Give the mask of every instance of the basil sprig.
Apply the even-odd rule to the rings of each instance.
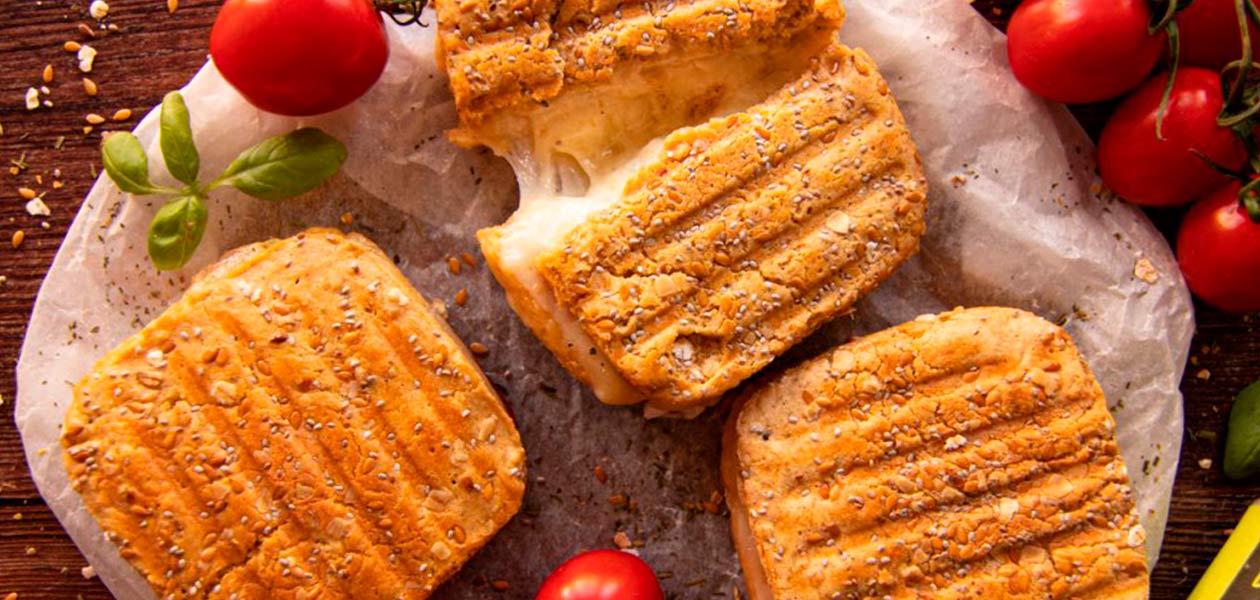
[[[1224,468],[1225,474],[1232,479],[1245,479],[1260,473],[1260,380],[1244,389],[1238,396],[1231,410],[1228,427],[1225,447]]]
[[[169,92],[163,100],[160,112],[159,144],[167,171],[185,187],[179,188],[156,185],[149,179],[148,158],[139,140],[132,133],[120,132],[108,135],[102,143],[102,157],[105,171],[121,190],[136,195],[173,195],[156,213],[148,230],[148,253],[154,265],[161,271],[178,269],[188,262],[203,237],[208,219],[207,198],[212,190],[225,186],[233,187],[248,195],[265,200],[283,200],[312,190],[337,172],[346,159],[347,151],[341,142],[317,128],[302,128],[264,141],[242,152],[223,173],[205,185],[199,180],[200,156],[194,143],[187,106],[179,92]]]

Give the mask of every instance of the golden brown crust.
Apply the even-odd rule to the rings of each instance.
[[[836,0],[669,0],[617,3],[604,0],[547,0],[500,2],[488,0],[441,0],[435,3],[439,30],[438,55],[446,68],[464,132],[494,113],[517,106],[545,102],[573,83],[605,81],[620,64],[653,59],[686,49],[724,50],[749,42],[786,40],[811,27],[838,28],[844,14]]]
[[[519,508],[524,490],[524,452],[513,423],[466,349],[381,251],[364,238],[316,228],[294,237],[245,247],[201,274],[183,297],[149,325],[106,355],[79,385],[65,421],[65,459],[71,482],[110,539],[163,598],[424,598],[484,544]]]
[[[1144,598],[1148,587],[1143,532],[1136,515],[1125,468],[1115,443],[1114,424],[1098,384],[1065,332],[1042,319],[1016,309],[984,308],[956,311],[922,319],[853,342],[751,390],[728,435],[726,474],[734,519],[744,519],[751,529],[755,552],[742,543],[741,558],[764,568],[773,598]]]
[[[918,156],[899,109],[871,60],[864,53],[835,44],[814,61],[809,71],[760,106],[669,135],[659,162],[641,170],[627,185],[620,201],[572,231],[560,247],[539,257],[538,265],[558,298],[620,372],[657,407],[675,411],[709,404],[827,321],[844,312],[917,250],[926,202],[926,186]]]

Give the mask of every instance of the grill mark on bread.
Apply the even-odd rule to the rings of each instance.
[[[480,0],[437,2],[439,29],[439,59],[449,74],[461,124],[468,131],[501,110],[524,109],[557,96],[568,85],[606,81],[619,67],[673,54],[684,48],[719,51],[760,41],[778,44],[810,28],[837,28],[843,19],[843,9],[832,0],[724,0],[662,1],[647,3],[598,3],[567,0],[505,3]]]
[[[921,562],[912,555],[898,555],[898,550],[877,551],[876,545],[866,545],[861,553],[854,553],[849,585],[845,586],[845,597],[869,597],[887,594],[887,586],[878,581],[879,573],[912,567],[916,575],[931,577],[944,574],[959,575],[984,567],[984,558],[1018,548],[1056,546],[1067,533],[1075,532],[1086,526],[1097,513],[1104,512],[1109,502],[1110,485],[1101,484],[1097,487],[1085,490],[1098,496],[1066,504],[1067,511],[1051,512],[1050,517],[1056,520],[1055,526],[1046,526],[1045,520],[1028,518],[1028,513],[1017,513],[1015,518],[1032,523],[1032,531],[1021,535],[1018,539],[1005,539],[986,553],[971,553],[967,556],[954,556],[953,548],[963,546],[951,538],[948,544],[939,537],[941,528],[928,527],[911,535],[907,543],[939,542],[930,558]],[[1003,517],[978,508],[950,523],[952,527],[973,528],[977,531],[994,531]],[[1127,546],[1120,537],[1112,539],[1116,546]],[[898,556],[889,563],[882,563],[882,557]],[[867,564],[870,560],[878,561],[878,569]],[[1001,531],[986,538],[1002,537]],[[1027,493],[1037,493],[1038,489],[1029,489]],[[833,564],[831,568],[845,568]]]
[[[831,568],[845,571],[850,580],[844,590],[862,596],[879,594],[882,590],[878,581],[880,572],[895,571],[902,567],[917,566],[925,576],[970,569],[972,563],[1015,546],[1052,545],[1063,533],[1073,531],[1100,516],[1104,518],[1118,514],[1108,509],[1116,496],[1113,479],[1087,479],[1085,485],[1077,484],[1077,494],[1055,506],[1039,505],[1042,510],[1026,507],[1022,503],[1008,514],[1004,503],[1017,502],[1011,496],[999,495],[978,498],[961,510],[934,511],[905,522],[905,530],[896,540],[901,546],[863,532],[839,536],[835,545],[848,554],[833,558]],[[1028,497],[1053,490],[1064,475],[1053,473],[1026,482],[1010,491]],[[1008,537],[1005,525],[1017,520],[1030,527],[1016,537]],[[932,549],[917,555],[906,548],[928,545]],[[974,538],[968,538],[968,533],[977,533]]]
[[[419,510],[421,494],[412,486],[410,478],[398,477],[398,482],[386,486],[373,477],[360,477],[359,469],[367,461],[378,462],[391,455],[383,441],[387,436],[372,436],[368,446],[358,432],[374,430],[369,424],[376,421],[393,426],[376,403],[366,402],[347,417],[344,409],[338,409],[336,400],[339,396],[331,391],[296,395],[293,388],[277,378],[266,375],[274,389],[280,391],[285,401],[276,403],[276,422],[270,422],[272,427],[288,425],[285,435],[268,436],[273,452],[300,463],[310,460],[315,469],[303,468],[294,473],[325,472],[325,479],[319,483],[331,489],[341,485],[362,502],[355,504],[338,501],[335,492],[331,499],[352,514],[353,530],[360,531],[378,560],[388,564],[393,564],[383,552],[391,546],[392,527],[369,530],[358,526],[359,522],[378,523],[382,520],[370,514],[373,499],[398,497],[398,503],[390,503],[398,514],[384,514],[398,525],[425,522],[424,516]],[[251,344],[267,344],[266,335],[256,339],[250,336],[248,329],[228,311],[217,311],[218,320],[243,346],[240,364],[256,364],[258,359],[249,348]],[[321,436],[310,432],[310,420],[320,425],[336,422],[348,445],[340,451]],[[413,551],[400,554],[412,563],[400,572],[391,573],[400,584],[428,558],[427,553]],[[293,422],[294,416],[284,414],[283,407],[303,407],[297,426]],[[317,353],[312,350],[309,357],[280,357],[279,362],[317,360]],[[300,518],[290,517],[291,522],[306,524],[310,534],[324,533]],[[298,344],[292,351],[297,354],[308,354],[308,348]],[[259,436],[268,435],[271,428],[259,427]],[[272,480],[283,491],[283,478]],[[327,317],[318,317],[310,322],[319,322]],[[356,451],[359,461],[351,461]],[[262,472],[272,474],[274,468]],[[379,458],[368,458],[375,453]]]
[[[963,598],[988,597],[1143,597],[1147,584],[1143,538],[1104,398],[1083,360],[1062,330],[1019,310],[990,308],[962,310],[920,320],[858,340],[751,389],[728,427],[724,471],[735,520],[751,523],[755,550],[740,542],[741,561],[756,560],[776,597],[809,598],[922,597]],[[1055,569],[1024,572],[1018,556],[1057,552]],[[968,403],[968,395],[981,397],[983,407]],[[1089,566],[1100,562],[1110,566],[1100,572]]]
[[[681,407],[703,405],[754,372],[871,289],[917,249],[926,198],[920,164],[899,112],[868,56],[834,44],[799,80],[759,107],[670,135],[659,163],[641,170],[626,186],[622,200],[569,233],[562,248],[541,255],[536,263],[560,302],[576,316],[585,331],[631,383],[658,405]],[[800,222],[792,220],[768,226],[735,222],[746,239],[728,256],[694,235],[702,222],[727,226],[725,211],[785,211],[795,195],[819,195],[818,209]],[[725,317],[731,324],[715,337],[700,335],[693,322]],[[824,244],[816,237],[841,216],[848,220],[837,244]],[[858,163],[854,173],[841,173],[851,158]],[[830,261],[832,251],[845,255],[848,261]],[[668,253],[688,243],[694,251]],[[829,279],[844,269],[839,285]],[[857,205],[845,207],[852,195]]]
[[[236,421],[216,410],[204,410],[204,407],[216,405],[214,399],[199,386],[190,386],[182,391],[179,400],[189,405],[189,413],[205,420],[199,424],[194,421],[189,425],[207,425],[212,428],[212,432],[202,432],[198,426],[198,433],[208,433],[225,441],[232,448],[245,448],[235,425]],[[182,489],[194,498],[205,499],[199,492],[204,486],[213,485],[214,480],[204,474],[189,475],[186,470],[178,468],[162,470],[168,478],[174,473]],[[187,570],[178,569],[181,583],[185,586],[195,585],[204,590],[213,589],[213,582],[217,580],[219,574],[239,566],[239,563],[226,562],[208,577],[201,575],[194,577]],[[177,370],[185,370],[194,377],[193,382],[201,378],[188,365],[197,363],[195,357],[188,357],[178,350],[167,354],[167,373]],[[203,539],[214,534],[208,531],[188,533],[189,523],[181,520],[178,524],[183,534],[177,537],[173,533],[166,535],[173,541],[178,541],[177,547],[188,546],[187,540]],[[184,457],[195,457],[198,450],[203,451],[207,448],[197,440],[181,436],[176,438],[176,449],[183,447],[188,442],[196,442],[196,446],[190,444],[185,452],[174,451],[172,455],[176,460],[169,464],[176,463]],[[254,525],[253,530],[254,545],[260,544],[264,537],[262,523],[270,526],[271,520],[261,511],[251,511],[247,516]],[[249,480],[241,482],[229,477],[225,477],[232,492],[244,498],[244,492],[251,489]],[[186,514],[195,514],[199,516],[205,512],[217,517],[216,513],[208,508],[209,502],[203,502],[194,510],[188,510]],[[217,519],[221,531],[228,530],[236,519]],[[288,508],[282,505],[276,509],[284,516],[277,521],[285,522],[291,517]],[[237,453],[238,459],[256,463],[250,453]],[[247,510],[257,508],[256,502],[237,503],[240,508]],[[156,555],[174,556],[169,549],[155,549]],[[134,439],[144,440],[143,431],[135,431]],[[172,570],[177,567],[178,555],[167,567]],[[137,422],[127,422],[134,429],[139,429],[141,424]],[[199,524],[206,520],[201,518],[188,521]],[[179,498],[179,496],[167,494],[164,499]],[[241,490],[237,492],[231,482],[237,483]],[[229,362],[226,366],[235,367],[236,362]],[[221,554],[216,550],[214,556]],[[151,575],[150,582],[155,583]],[[144,447],[137,445],[132,448]]]
[[[833,189],[815,190],[801,180],[810,180],[809,173],[828,170],[847,149],[821,143],[821,136],[811,136],[813,143],[804,147],[770,171],[738,183],[744,187],[720,192],[708,202],[657,231],[647,226],[642,247],[614,252],[607,272],[617,277],[633,277],[635,270],[660,269],[662,277],[679,273],[698,280],[686,290],[690,294],[670,296],[678,305],[702,290],[724,288],[721,278],[740,271],[734,265],[749,263],[749,269],[757,269],[769,258],[778,258],[790,253],[835,219],[859,206],[877,207],[892,200],[889,193],[861,193],[860,173]],[[775,283],[803,290],[812,289],[818,278],[794,284],[782,277],[771,277]],[[658,309],[644,313],[624,328],[632,330],[664,310]],[[717,267],[709,260],[709,247],[718,248]],[[869,172],[873,177],[891,171],[892,165],[882,164],[885,168]],[[729,238],[724,234],[741,222],[750,225],[732,229],[737,234]],[[788,220],[773,218],[781,211],[792,215]],[[826,135],[845,130],[831,129]]]
[[[229,447],[246,447],[238,433],[239,417],[233,420],[227,416],[236,416],[212,410],[206,411],[201,409],[206,406],[213,406],[214,402],[209,393],[205,393],[198,387],[191,387],[185,391],[185,401],[189,401],[190,405],[198,408],[198,412],[213,429],[213,434],[217,435],[228,442]],[[207,582],[203,589],[213,590],[218,581],[228,572],[240,567],[248,560],[248,551],[231,556],[240,562],[224,560],[223,564],[207,575],[198,575],[194,582],[184,580],[184,584],[190,584],[201,581]],[[243,502],[242,508],[251,509],[256,508],[261,501],[260,495],[247,493],[253,491],[251,479],[245,482],[236,482],[242,492],[233,492],[242,498],[252,494],[252,502]],[[270,469],[265,470],[252,453],[238,453],[238,460],[256,466],[256,473],[270,473]],[[281,512],[281,518],[276,521],[283,523],[293,523],[297,522],[285,504],[276,506],[276,511]],[[247,514],[248,521],[252,523],[266,523],[272,521],[261,511],[257,511]],[[259,531],[253,531],[252,547],[260,546],[263,540],[267,537],[263,533],[264,529],[255,527]],[[197,373],[187,367],[182,352],[172,354],[178,355],[180,367],[197,378]],[[183,483],[183,490],[196,490],[200,488],[200,484],[189,483]],[[216,558],[222,555],[222,551],[214,550],[212,557]],[[232,483],[228,483],[229,488],[236,488]],[[227,527],[221,526],[221,531],[226,531]],[[222,523],[231,526],[231,521]],[[175,473],[184,473],[180,469]],[[172,368],[177,365],[173,361]],[[201,536],[193,536],[194,539]]]
[[[914,453],[897,455],[882,462],[845,470],[824,463],[812,469],[801,469],[799,463],[766,461],[766,467],[781,470],[785,474],[784,483],[811,492],[811,497],[784,500],[786,512],[809,509],[806,523],[815,523],[809,529],[847,535],[864,533],[886,521],[904,520],[932,511],[940,511],[981,496],[998,493],[1010,487],[1090,460],[1099,451],[1094,447],[1066,448],[1035,444],[1035,435],[1020,431],[1022,423],[1008,421],[986,429],[987,444],[947,453],[944,439],[921,449],[929,457],[920,462]],[[1068,435],[1074,417],[1084,416],[1090,407],[1082,405],[1082,411],[1061,418],[1055,423],[1054,434]],[[801,454],[828,455],[842,451],[825,445],[809,449],[785,448],[775,451]],[[997,455],[1004,444],[1016,445],[1028,453],[988,459],[984,455]],[[1093,435],[1081,443],[1086,444],[1103,443],[1102,431],[1090,431]],[[881,509],[865,510],[885,503],[885,499],[894,503]],[[822,506],[805,506],[815,503],[814,496],[822,498]],[[867,490],[875,490],[876,498],[866,497]],[[983,474],[983,479],[965,477],[976,473]],[[849,432],[840,434],[843,439],[855,434]]]
[[[331,489],[338,485],[348,488],[356,497],[365,499],[396,494],[393,490],[373,492],[347,469],[346,454],[329,447],[320,436],[311,435],[305,426],[294,426],[281,407],[303,407],[304,415],[322,414],[321,409],[341,418],[340,413],[318,401],[315,394],[296,395],[291,387],[273,377],[264,375],[271,383],[270,389],[280,392],[281,400],[260,408],[273,408],[276,412],[262,421],[252,421],[240,415],[239,406],[225,407],[225,412],[254,427],[257,438],[268,440],[272,454],[300,462],[310,461],[314,465],[293,473],[321,471],[330,476],[335,485],[327,485],[328,480],[317,482]],[[359,539],[366,544],[357,554],[374,554],[377,562],[390,565],[386,551],[391,545],[384,531],[370,531],[358,524],[379,522],[368,514],[367,501],[356,505],[338,501],[334,495],[326,500],[345,508],[346,513],[355,515],[348,520],[348,530],[358,534],[351,539]],[[250,344],[267,344],[269,333],[255,339],[231,311],[220,310],[207,308],[205,312],[240,343],[239,360],[229,360],[226,366],[232,368],[234,376],[226,378],[240,382],[245,379],[244,364],[257,364],[258,359],[249,348]],[[294,514],[290,508],[292,501],[278,505],[286,516],[281,519],[263,519],[272,523],[273,531],[280,531],[281,524],[302,529],[309,536],[320,536],[326,528]],[[406,573],[386,571],[395,585],[377,584],[382,588],[400,590],[407,579]],[[285,477],[276,477],[274,468],[259,470],[277,490],[286,486]],[[405,500],[397,506],[412,509],[408,518],[420,522],[420,514],[413,509],[417,504]],[[207,393],[202,399],[201,406],[213,406],[217,400]],[[365,421],[356,410],[353,424],[362,427]],[[307,314],[308,322],[320,322],[326,317]],[[289,425],[282,435],[272,435],[272,429]],[[321,424],[341,419],[320,418],[314,420]],[[351,446],[359,448],[362,444],[351,435]],[[259,544],[263,544],[270,536],[261,534]],[[298,345],[293,351],[302,353],[307,348]],[[333,581],[343,585],[348,585],[335,577],[324,581]],[[222,430],[235,431],[230,422]],[[263,584],[260,579],[243,582]],[[418,568],[420,562],[417,558],[413,568]],[[360,427],[345,427],[357,432]],[[412,558],[411,553],[406,553],[403,558]],[[365,483],[375,485],[369,477]],[[414,496],[416,490],[406,486]],[[213,415],[217,411],[201,411]],[[360,452],[365,456],[371,449]],[[294,481],[305,478],[293,476]]]
[[[933,591],[934,597],[944,600],[970,600],[978,597],[997,598],[1018,594],[1058,598],[1097,598],[1142,600],[1148,597],[1145,581],[1139,578],[1117,579],[1112,570],[1126,571],[1133,566],[1112,562],[1121,559],[1131,560],[1135,557],[1114,556],[1107,550],[1108,542],[1099,540],[1095,532],[1088,530],[1077,530],[1056,538],[1056,547],[1035,546],[1021,551],[1016,560],[1006,561],[988,560],[969,572],[966,577],[956,578],[951,586]],[[1045,590],[1039,592],[1033,588],[1037,574],[1055,570],[1054,564],[1080,562],[1092,565],[1085,576],[1070,584],[1062,579],[1057,579]],[[893,597],[902,597],[915,591],[903,584],[892,591]],[[1090,556],[1082,557],[1073,553],[1077,548],[1092,551]]]
[[[175,481],[180,488],[191,491],[187,495],[176,497],[161,497],[162,502],[149,506],[133,504],[127,507],[116,507],[112,509],[121,514],[130,510],[141,511],[134,514],[144,514],[153,529],[164,529],[168,527],[163,517],[164,511],[183,509],[188,514],[198,514],[205,510],[209,498],[199,492],[201,488],[193,481],[193,476],[177,466],[182,457],[187,456],[203,447],[199,444],[193,445],[186,443],[192,440],[177,440],[175,445],[169,448],[142,443],[111,449],[101,455],[114,454],[114,464],[124,464],[136,457],[143,459],[141,464],[156,466],[155,473],[162,473],[165,477]],[[169,549],[146,544],[149,540],[142,536],[129,536],[127,544],[119,549],[124,557],[146,555],[172,557]],[[112,435],[144,441],[146,432],[136,422],[120,420],[109,423]],[[180,523],[180,538],[192,537],[196,539],[209,535],[210,531],[203,529],[204,520],[196,520],[187,524]],[[154,477],[127,483],[131,485],[155,485],[160,478]],[[137,537],[142,545],[151,546],[146,548],[135,548],[134,541]],[[169,558],[168,568],[174,567],[178,557]],[[177,539],[173,530],[168,536],[172,539]],[[160,397],[152,402],[164,402]],[[143,497],[148,494],[139,493],[135,496]]]
[[[881,257],[877,254],[866,254],[867,242],[852,236],[838,236],[830,228],[829,221],[837,215],[848,217],[848,212],[863,212],[863,208],[882,204],[887,198],[877,194],[861,195],[847,196],[858,204],[828,207],[804,221],[795,223],[795,230],[769,244],[756,244],[752,253],[739,256],[737,262],[749,264],[747,269],[734,268],[716,272],[715,277],[685,287],[685,293],[668,300],[662,306],[684,312],[680,319],[670,320],[668,314],[659,309],[630,319],[627,329],[649,333],[641,347],[650,347],[656,342],[691,336],[711,337],[720,340],[731,337],[740,330],[778,329],[772,317],[810,304],[800,302],[841,272],[855,268],[860,261],[873,262]],[[770,301],[745,303],[734,290],[762,289],[761,297],[772,296]],[[695,297],[703,292],[710,296],[697,302]],[[801,339],[805,334],[796,332],[790,338]],[[742,307],[723,311],[719,307]],[[680,326],[681,319],[686,319],[688,325]],[[712,323],[715,319],[722,322],[715,327]]]
[[[726,208],[751,208],[746,198],[789,177],[798,169],[791,159],[801,155],[808,158],[831,149],[826,137],[852,128],[851,112],[857,111],[829,82],[815,84],[801,94],[785,90],[755,108],[672,134],[666,141],[660,161],[641,170],[627,185],[621,205],[600,215],[598,222],[567,236],[572,241],[584,242],[582,249],[591,255],[572,267],[578,274],[565,277],[565,283],[580,282],[590,271],[602,270],[621,277],[659,265],[648,242],[664,240],[677,244],[693,240],[686,231],[720,216],[712,214]],[[805,125],[799,113],[813,101],[818,101],[816,121]],[[803,136],[793,123],[801,123],[807,130],[823,128],[822,134]],[[615,238],[601,235],[614,231],[625,235]],[[841,109],[846,111],[836,116],[832,111]],[[811,67],[819,70],[819,58]],[[756,246],[749,242],[747,251]]]
[[[105,530],[163,598],[300,598],[305,597],[424,598],[492,535],[519,506],[523,484],[523,455],[514,428],[476,367],[383,254],[361,238],[314,229],[296,238],[252,246],[232,255],[200,277],[182,300],[104,359],[77,389],[65,427],[66,462],[74,485]],[[296,297],[275,324],[266,312],[281,306],[264,288],[279,274],[285,287],[314,298],[334,296],[327,307]],[[442,357],[448,371],[433,372],[399,345],[409,330],[419,334],[418,345]],[[332,286],[346,281],[346,308],[358,311],[358,326],[333,336],[331,323],[341,322]],[[135,459],[137,464],[98,465],[89,447]],[[364,371],[342,380],[331,369],[361,359]],[[208,334],[163,343],[195,326]],[[142,397],[148,398],[145,414],[126,411]],[[132,506],[158,514],[148,526]],[[156,346],[170,346],[158,356],[144,352]],[[354,265],[354,274],[329,271]],[[408,429],[423,418],[425,431]],[[142,380],[134,372],[159,372]]]
[[[770,108],[758,107],[733,119],[722,119],[692,129],[674,145],[667,143],[664,160],[657,166],[647,168],[627,185],[627,202],[648,205],[654,220],[645,224],[631,222],[625,228],[636,232],[641,244],[616,239],[595,248],[594,260],[610,273],[623,277],[648,266],[690,265],[669,258],[668,250],[683,250],[697,236],[689,235],[693,229],[728,231],[731,214],[794,204],[793,210],[827,210],[856,190],[857,184],[813,190],[804,171],[824,173],[847,164],[856,153],[852,147],[873,145],[875,151],[898,160],[905,157],[900,148],[883,147],[864,132],[860,139],[853,140],[857,118],[870,112],[866,105],[858,106],[854,96],[840,97],[832,81],[815,84],[800,94],[785,92],[769,102]],[[758,249],[760,240],[772,240],[798,223],[734,218],[734,222],[754,221],[736,231],[745,235],[722,245],[729,251],[731,263]],[[814,121],[807,124],[800,113],[816,96],[822,96]],[[889,132],[880,127],[882,141],[892,145],[894,137],[908,137],[903,130]],[[681,199],[676,210],[658,199],[671,194]],[[826,194],[828,199],[818,203],[808,202]],[[804,202],[794,203],[791,197],[800,195]],[[679,188],[699,193],[681,194]],[[792,119],[777,117],[792,112]],[[751,148],[747,145],[750,138],[756,140]],[[709,167],[716,163],[729,169]],[[694,134],[696,143],[686,143]],[[765,151],[774,146],[773,156]],[[756,152],[756,161],[747,157]],[[715,144],[708,147],[710,136]]]
[[[1085,396],[1074,396],[1064,402],[1049,406],[1048,401],[1024,402],[1003,413],[987,415],[979,412],[982,408],[1000,407],[1019,400],[1009,393],[994,395],[994,389],[986,393],[985,406],[972,402],[969,394],[948,394],[934,397],[912,393],[913,398],[906,398],[900,394],[892,394],[850,407],[851,418],[835,426],[839,439],[850,444],[835,467],[845,474],[864,463],[884,464],[892,458],[924,450],[938,450],[950,445],[947,438],[962,436],[969,443],[992,428],[1002,426],[1019,426],[1019,420],[1031,418],[1051,409],[1070,409],[1093,401]],[[927,433],[915,429],[922,421],[921,415],[959,414],[967,419],[958,422],[934,421]],[[802,449],[803,443],[791,444],[794,440],[790,439],[775,451],[790,452]],[[908,434],[904,439],[890,439],[902,433]],[[790,438],[794,433],[789,431],[784,434]]]

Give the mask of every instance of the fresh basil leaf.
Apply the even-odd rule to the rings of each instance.
[[[148,250],[151,260],[159,270],[166,271],[177,269],[188,262],[203,237],[208,218],[208,210],[202,198],[196,195],[186,195],[173,198],[161,207],[152,220],[148,233]]]
[[[1232,479],[1245,479],[1260,473],[1260,380],[1243,390],[1237,398],[1231,410],[1225,446],[1224,469],[1226,475]]]
[[[197,179],[200,165],[198,151],[193,140],[188,109],[180,93],[173,90],[165,96],[161,104],[159,141],[164,161],[168,172],[178,180],[189,185],[194,184]]]
[[[162,189],[152,184],[149,178],[147,157],[141,144],[135,136],[127,132],[119,132],[108,135],[102,143],[102,160],[107,174],[121,190],[134,194],[147,194],[160,193]]]
[[[247,194],[265,200],[279,200],[289,198],[313,189],[337,172],[347,156],[346,147],[335,138],[316,128],[301,128],[287,134],[266,140],[243,152],[206,190],[213,189],[222,185],[230,185]]]

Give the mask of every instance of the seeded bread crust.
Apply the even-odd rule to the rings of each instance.
[[[62,438],[71,483],[121,554],[148,580],[159,598],[374,598],[426,598],[517,512],[524,492],[524,451],[513,423],[469,353],[384,253],[363,237],[315,228],[295,237],[245,246],[201,274],[179,302],[103,358],[76,388]]]
[[[756,41],[784,41],[809,28],[838,28],[845,14],[836,0],[664,0],[620,3],[603,0],[442,0],[435,3],[439,32],[439,58],[448,73],[464,133],[497,112],[522,105],[529,106],[556,97],[567,84],[607,81],[619,65],[656,58],[685,50],[720,51]],[[471,143],[470,136],[456,132],[453,138]]]
[[[674,412],[707,406],[832,318],[845,312],[916,252],[923,230],[927,188],[919,157],[896,102],[872,61],[864,52],[835,43],[814,60],[809,70],[765,102],[746,111],[671,133],[657,162],[639,171],[628,183],[620,201],[570,232],[562,245],[540,256],[537,263],[559,302],[577,317],[586,333],[632,385],[644,393],[652,407]]]
[[[751,389],[727,426],[723,470],[737,543],[753,600],[848,598],[1069,598],[1138,599],[1149,593],[1143,530],[1137,518],[1125,467],[1116,445],[1113,421],[1098,385],[1065,331],[1035,316],[1012,308],[977,308],[930,316],[858,340]]]

